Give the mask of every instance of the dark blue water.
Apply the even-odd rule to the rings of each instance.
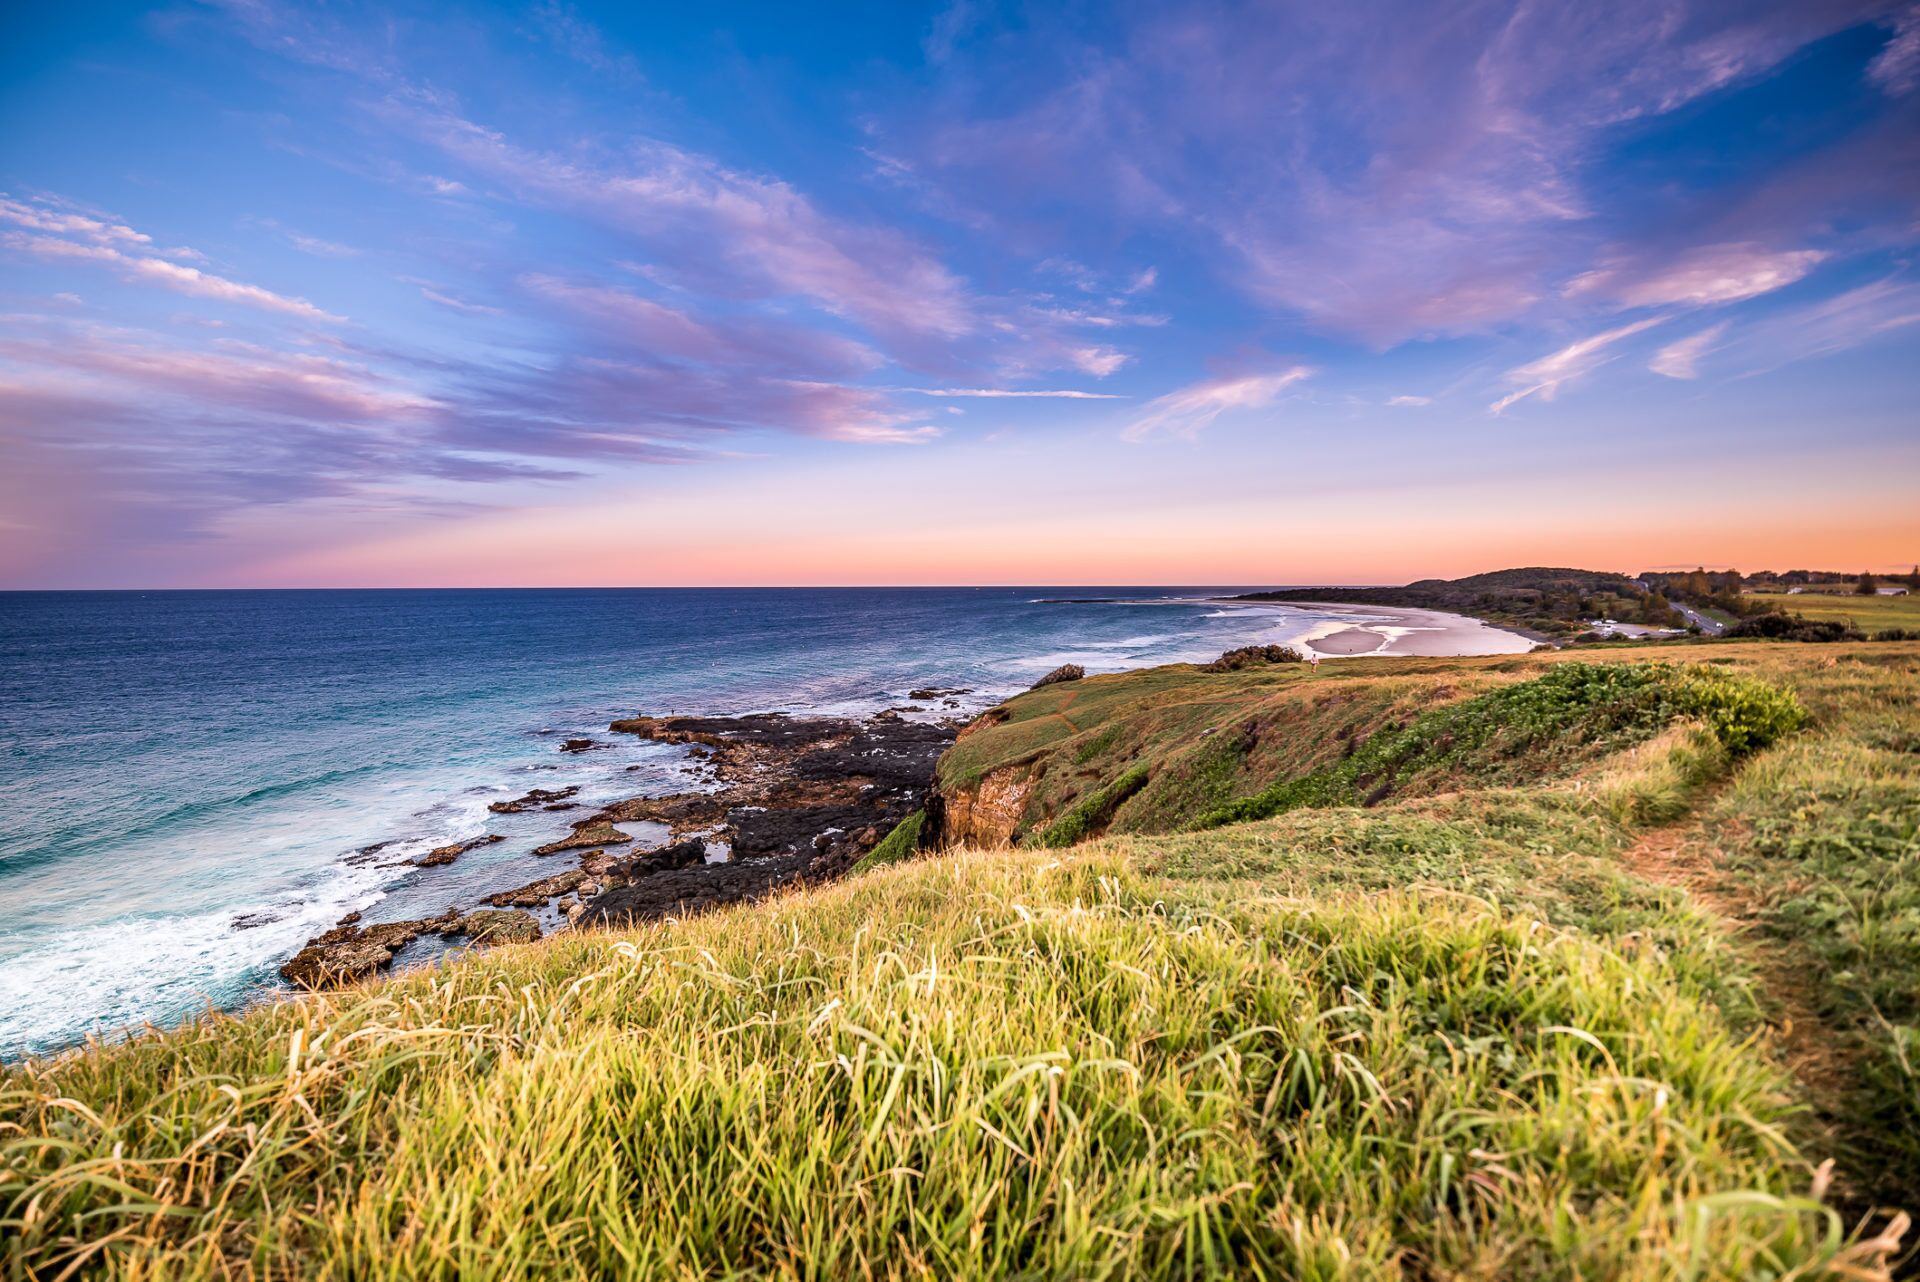
[[[141,1020],[165,1025],[211,1006],[229,1009],[272,987],[275,967],[310,936],[356,908],[374,919],[423,915],[554,871],[528,853],[576,815],[489,816],[486,804],[528,790],[578,784],[587,803],[684,787],[682,751],[605,734],[610,718],[644,712],[877,711],[919,685],[975,686],[974,709],[1069,661],[1096,671],[1212,656],[1233,645],[1295,637],[1319,620],[1309,612],[1222,609],[1204,604],[1037,605],[1037,596],[1169,596],[1168,589],[1018,589],[859,590],[530,590],[0,593],[0,1058],[52,1049]],[[437,869],[405,863],[424,849],[488,831],[509,838]],[[572,757],[556,750],[565,735],[590,735],[614,746]]]

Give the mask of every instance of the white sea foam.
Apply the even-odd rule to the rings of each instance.
[[[0,966],[0,1058],[12,1058],[43,1044],[72,1042],[90,1033],[110,1037],[125,1028],[148,1021],[168,1025],[210,1008],[230,1007],[279,962],[347,912],[367,909],[380,899],[386,874],[377,868],[340,865],[318,880],[307,895],[289,902],[261,905],[258,912],[272,919],[252,928],[236,929],[233,910],[176,915],[132,914],[50,934]]]

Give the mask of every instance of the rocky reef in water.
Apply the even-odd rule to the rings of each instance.
[[[770,713],[733,717],[637,717],[613,722],[610,731],[689,747],[701,786],[690,791],[620,801],[571,824],[569,832],[533,850],[537,856],[573,855],[575,866],[485,897],[490,907],[466,912],[451,907],[439,917],[363,925],[355,913],[312,940],[279,971],[290,984],[312,988],[350,982],[386,969],[413,940],[432,934],[471,946],[539,937],[539,923],[530,911],[557,905],[568,922],[581,925],[619,924],[692,914],[759,897],[792,883],[828,881],[846,873],[897,824],[925,804],[940,756],[956,738],[958,722],[911,720],[890,709],[865,720]],[[495,814],[567,808],[576,789],[536,791],[489,807]],[[664,824],[669,833],[666,844],[637,850],[635,836],[619,825]],[[432,867],[500,838],[488,836],[442,848],[417,862]],[[931,690],[914,693],[942,699],[962,691]]]

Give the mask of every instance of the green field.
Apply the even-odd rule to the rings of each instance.
[[[954,799],[1023,779],[1018,845],[921,853],[829,886],[683,923],[571,935],[13,1069],[0,1078],[0,1250],[12,1276],[440,1278],[652,1277],[1867,1278],[1887,1276],[1920,1176],[1920,644],[1722,643],[1478,660],[1352,660],[1209,675],[1183,666],[1049,687],[1009,702],[1005,721],[965,736],[941,770]]]
[[[1870,634],[1883,629],[1920,629],[1920,596],[1869,596],[1803,593],[1768,597],[1778,601],[1788,611],[1818,621],[1835,621],[1848,622]]]

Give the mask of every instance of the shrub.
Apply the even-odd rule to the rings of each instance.
[[[1269,664],[1302,664],[1307,658],[1288,645],[1243,645],[1238,649],[1223,654],[1208,664],[1200,664],[1200,672],[1239,672],[1244,668],[1264,668]]]
[[[1821,643],[1867,640],[1865,634],[1847,624],[1836,621],[1814,621],[1798,615],[1781,613],[1769,613],[1754,616],[1743,621],[1723,634],[1729,639],[1766,639]]]
[[[1800,728],[1806,721],[1807,713],[1793,693],[1758,680],[1705,669],[1691,669],[1682,678],[1680,706],[1687,714],[1702,718],[1729,753],[1740,756],[1766,746]]]
[[[1035,683],[1032,690],[1060,683],[1081,680],[1085,675],[1085,670],[1080,664],[1065,664],[1052,671]]]
[[[1304,662],[1304,656],[1292,647],[1275,645],[1254,645],[1235,649],[1224,653],[1217,659],[1200,667],[1201,671],[1219,673],[1275,664]]]
[[[878,844],[854,865],[853,871],[859,872],[912,857],[918,851],[927,811],[918,810],[895,826]]]

